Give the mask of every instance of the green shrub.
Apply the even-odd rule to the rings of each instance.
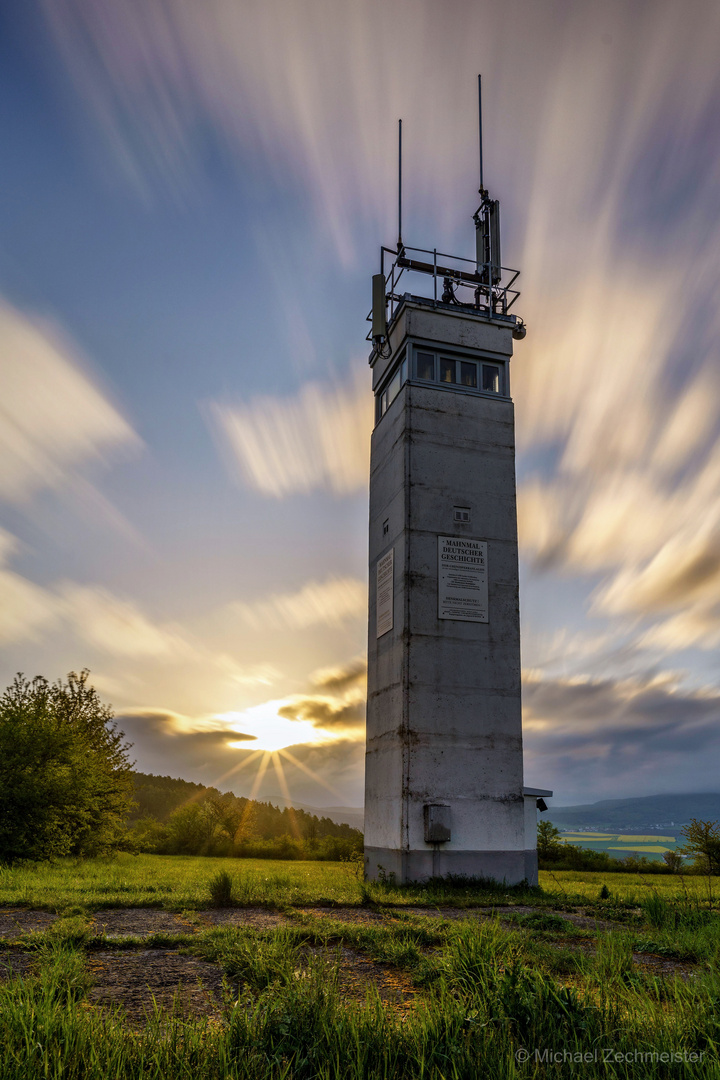
[[[209,889],[212,902],[219,907],[227,907],[232,906],[234,902],[233,889],[233,880],[230,874],[225,871],[220,871],[209,881]]]

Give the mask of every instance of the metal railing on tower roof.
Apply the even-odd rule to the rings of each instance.
[[[386,282],[385,301],[389,310],[387,322],[392,323],[397,310],[407,294],[399,288],[404,276],[413,274],[413,284],[418,274],[429,280],[427,286],[428,295],[419,294],[413,298],[431,302],[434,307],[455,307],[470,315],[485,319],[506,318],[514,323],[519,320],[508,314],[521,292],[513,287],[521,271],[487,264],[478,266],[475,260],[450,255],[437,250],[414,248],[403,245],[397,250],[381,246],[381,271]],[[386,255],[392,258],[390,268],[386,272]],[[366,320],[372,322],[372,311]],[[371,331],[366,340],[373,340]],[[425,259],[418,256],[430,256]]]

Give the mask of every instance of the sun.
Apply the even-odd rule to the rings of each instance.
[[[227,724],[230,730],[252,738],[230,742],[229,746],[237,749],[275,751],[301,744],[327,742],[327,735],[313,726],[310,721],[300,720],[291,720],[279,715],[278,709],[287,703],[283,700],[269,701],[240,712],[230,712],[218,714],[214,718]]]

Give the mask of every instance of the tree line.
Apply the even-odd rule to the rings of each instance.
[[[53,684],[39,676],[29,681],[20,673],[0,697],[0,864],[68,856],[96,856],[119,850],[176,854],[232,855],[254,857],[340,859],[363,849],[361,831],[299,810],[283,809],[184,781],[132,772],[130,746],[114,721],[112,709],[101,701],[85,669]]]
[[[342,859],[362,850],[363,837],[361,831],[346,824],[308,813],[300,809],[275,807],[272,803],[253,800],[174,778],[135,773],[133,777],[135,807],[131,815],[128,841],[136,850],[159,853],[294,859]]]

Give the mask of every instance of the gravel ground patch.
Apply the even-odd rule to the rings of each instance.
[[[88,970],[93,980],[93,985],[87,995],[88,1003],[95,1006],[120,1009],[130,1023],[143,1024],[153,1013],[156,1006],[171,1015],[184,1018],[217,1016],[221,1012],[223,1001],[223,973],[218,965],[182,955],[172,950],[153,949],[95,953],[88,958]]]
[[[298,914],[311,916],[353,924],[368,925],[380,925],[398,922],[398,914],[406,909],[383,909],[355,908],[347,907],[327,908],[305,907],[297,910]]]
[[[303,950],[306,961],[310,956],[323,961],[329,965],[328,979],[336,972],[338,991],[348,1002],[364,1002],[369,992],[376,992],[382,1002],[404,1012],[412,1006],[419,992],[414,986],[408,974],[400,969],[374,961],[358,950],[346,947],[325,948],[310,945]],[[299,969],[295,976],[301,979],[304,975],[304,969]]]
[[[34,973],[36,968],[33,957],[29,953],[12,950],[0,952],[0,981],[4,981],[15,976],[25,976]]]
[[[94,933],[99,936],[104,935],[108,937],[130,937],[148,935],[157,933],[184,934],[197,932],[197,927],[181,916],[170,912],[141,908],[128,908],[124,909],[108,909],[96,912],[91,917]]]
[[[260,908],[244,908],[240,909],[226,908],[219,908],[215,909],[207,909],[196,912],[197,920],[207,926],[224,926],[247,927],[259,930],[272,929],[288,924],[289,920],[285,915]]]
[[[0,938],[7,940],[16,939],[31,931],[46,931],[56,920],[58,916],[49,912],[15,908],[9,909],[0,909]]]
[[[391,909],[395,914],[405,913],[417,916],[441,918],[454,921],[473,919],[496,918],[509,923],[513,915],[540,914],[559,916],[581,929],[598,930],[616,929],[625,925],[586,915],[527,905],[502,905],[465,908],[449,907],[428,907],[410,906]]]

